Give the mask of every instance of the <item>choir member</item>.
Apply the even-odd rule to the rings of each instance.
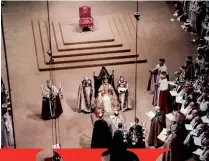
[[[191,124],[194,130],[202,121],[200,116],[197,116],[194,118],[193,119],[190,123],[190,126]]]
[[[132,109],[131,101],[129,93],[129,91],[128,80],[127,82],[123,76],[120,76],[120,78],[117,84],[117,88],[119,95],[119,100],[122,112],[123,111],[125,111],[129,109]]]
[[[198,114],[198,110],[196,109],[192,109],[188,110],[188,111],[186,115],[185,121],[187,122],[191,122]]]
[[[174,83],[179,86],[175,89],[179,95],[183,100],[180,111],[185,115],[185,121],[182,114],[178,112],[174,115],[176,116],[172,126],[178,126],[175,130],[175,135],[169,135],[166,140],[164,146],[165,148],[169,148],[172,150],[170,152],[166,152],[163,156],[163,161],[209,161],[209,152],[208,148],[209,142],[209,134],[207,121],[204,117],[208,116],[209,112],[209,92],[206,92],[206,90],[209,86],[209,54],[208,40],[205,38],[208,37],[208,28],[207,30],[209,7],[208,2],[199,2],[195,1],[187,2],[183,2],[183,8],[180,4],[178,10],[182,10],[188,14],[188,19],[184,25],[190,31],[197,31],[199,34],[202,26],[202,32],[197,43],[198,44],[197,51],[197,55],[193,64],[193,59],[191,55],[186,58],[186,63],[182,81],[180,81],[180,74],[182,71],[175,73],[176,77]],[[192,153],[198,149],[203,151],[200,155]],[[191,125],[193,130],[189,129],[188,125],[185,129],[185,123]],[[197,145],[200,138],[203,146]],[[181,103],[176,104],[178,108]],[[204,17],[206,19],[203,21]],[[171,126],[171,131],[173,130]]]
[[[174,75],[175,73],[175,78],[174,83],[178,85],[176,90],[177,90],[178,93],[178,89],[179,91],[182,86],[185,80],[184,81],[185,76],[185,72],[186,68],[187,67],[183,66],[179,68],[181,69],[180,70],[175,72]]]
[[[196,76],[198,72],[199,74],[204,70],[205,66],[205,61],[203,56],[199,54],[198,54],[196,59],[195,62],[195,66],[196,72],[195,70],[196,75],[195,73]]]
[[[206,140],[202,143],[203,147],[203,153],[199,156],[199,160],[202,161],[209,161],[209,139],[207,140]]]
[[[90,113],[92,112],[92,107],[94,99],[94,95],[93,91],[94,93],[92,82],[88,77],[84,77],[84,78],[79,87],[78,94],[77,104],[78,108],[77,106],[79,112]]]
[[[178,113],[176,114],[177,118],[176,116],[176,121],[174,125],[178,126],[177,127],[176,132],[175,131],[176,136],[174,137],[172,142],[171,145],[171,153],[172,161],[183,161],[185,160],[185,156],[184,152],[185,146],[183,143],[187,135],[187,130],[185,128],[185,118],[182,113]],[[179,157],[180,156],[182,157]]]
[[[202,122],[201,122],[195,127],[197,128],[195,128],[187,134],[187,135],[183,143],[184,143],[184,145],[190,146],[192,143],[192,139],[194,136],[198,136],[199,137],[204,131],[204,130],[208,128],[207,125]]]
[[[189,110],[194,109],[195,105],[195,103],[194,102],[190,102],[188,106],[186,107],[185,108],[187,113],[189,112],[187,111],[191,111]],[[185,106],[186,104],[188,102],[185,102]],[[182,106],[184,106],[183,104]],[[187,100],[188,100],[188,99],[187,98]]]
[[[96,121],[95,121],[93,130],[91,144],[91,148],[109,148],[109,147],[111,143],[112,135],[109,128],[108,124],[103,118],[103,114],[101,113],[99,113],[99,119]]]
[[[199,76],[200,78],[196,80],[194,84],[193,85],[194,89],[194,93],[198,95],[202,93],[202,89],[203,79],[201,76]]]
[[[197,102],[200,106],[201,115],[203,116],[206,115],[209,109],[209,97],[205,94],[207,93],[203,93],[197,100]]]
[[[178,92],[178,96],[183,97],[181,98],[185,98],[186,97],[189,90],[189,86],[190,86],[189,82],[185,82],[183,86],[182,86],[180,91]]]
[[[163,148],[170,149],[176,136],[176,134],[178,130],[177,128],[179,127],[175,124],[176,125],[172,125],[171,128],[171,130],[167,132],[168,137],[166,139],[164,143]],[[163,154],[162,161],[174,161],[173,159],[174,157],[172,155],[171,151],[172,150],[168,151]]]
[[[188,80],[194,80],[195,72],[194,65],[192,61],[192,56],[187,56],[186,60],[186,64],[185,79]]]
[[[157,148],[163,145],[163,142],[157,138],[158,136],[161,132],[166,126],[165,114],[164,113],[159,106],[156,106],[155,108],[156,112],[155,116],[151,121],[150,131],[148,141],[148,145],[151,146],[155,146],[153,147]]]

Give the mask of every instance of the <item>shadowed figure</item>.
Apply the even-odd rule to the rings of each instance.
[[[99,115],[99,119],[96,121],[95,121],[92,135],[91,148],[109,148],[111,141],[112,134],[111,134],[108,124],[103,118],[103,114],[101,112]]]
[[[125,146],[127,146],[124,142],[123,134],[121,130],[116,130],[118,131],[115,131],[112,141],[111,146],[109,150],[110,154],[110,161],[139,161],[138,157],[133,153],[129,151],[127,151],[127,147]],[[118,127],[123,125],[119,123]]]

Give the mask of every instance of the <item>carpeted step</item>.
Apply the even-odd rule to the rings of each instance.
[[[51,43],[52,41],[52,45],[53,57],[57,58],[58,57],[69,57],[83,55],[87,55],[104,54],[113,53],[126,52],[130,52],[130,47],[129,47],[125,44],[121,47],[113,47],[103,48],[93,49],[79,50],[67,51],[59,52],[57,48],[57,44],[55,38],[55,36],[53,32],[51,32],[52,36]],[[40,31],[41,39],[42,44],[44,52],[47,53],[47,52],[49,48],[47,33],[46,31],[45,33],[43,29],[45,28],[43,24],[44,23],[38,22],[39,23],[33,22],[34,28],[34,29],[38,27]],[[118,33],[115,33],[114,36],[118,41],[119,38]],[[38,34],[38,32],[35,33]],[[79,44],[82,45],[84,44]],[[103,44],[102,42],[101,44]]]
[[[125,53],[111,53],[95,55],[85,55],[81,56],[67,57],[55,58],[54,61],[55,59],[55,64],[66,63],[83,62],[87,61],[88,62],[103,60],[119,59],[134,58],[136,57],[136,55],[131,53],[129,54],[128,55],[126,51]],[[47,64],[49,64],[49,62],[44,62]]]
[[[114,59],[112,58],[108,60],[99,60],[95,58],[96,60],[87,61],[83,62],[73,61],[75,62],[67,63],[55,64],[55,69],[58,70],[69,69],[82,68],[91,67],[102,66],[115,65],[126,64],[130,64],[135,63],[136,59],[134,54],[126,56],[127,53],[120,53],[122,58],[123,57],[126,59]],[[36,51],[37,57],[38,67],[40,71],[48,71],[50,70],[49,65],[47,65],[44,58],[45,58],[43,52],[43,45],[39,42],[41,42],[41,35],[36,33],[39,31],[38,27],[34,27],[34,23],[32,22],[34,38],[35,43],[36,47]],[[141,63],[143,63],[147,61],[145,60],[139,60],[136,62]],[[102,59],[106,57],[104,56],[102,56],[104,57],[99,59]],[[114,53],[109,53],[112,54]]]
[[[86,40],[86,43],[81,44],[77,44],[71,45],[66,42],[65,43],[62,34],[63,36],[62,30],[61,32],[60,22],[52,22],[52,26],[55,38],[58,51],[65,51],[80,50],[91,49],[104,48],[117,47],[121,47],[123,45],[118,37],[115,37],[114,40],[115,41],[105,42],[98,40],[96,41],[95,39],[94,43],[88,43]],[[91,37],[92,32],[88,32],[89,37]],[[40,22],[40,25],[43,25],[44,22]],[[106,32],[105,30],[102,32]],[[108,40],[112,40],[111,38]],[[113,34],[112,31],[111,34]],[[45,23],[46,25],[46,22]],[[99,38],[99,35],[98,36]]]
[[[106,16],[110,24],[113,35],[116,39],[120,40],[123,45],[122,47],[101,48],[95,49],[77,50],[71,51],[67,51],[59,52],[57,49],[55,37],[54,32],[51,32],[52,36],[52,47],[55,69],[59,70],[66,69],[83,68],[90,67],[103,66],[125,64],[131,64],[136,62],[139,63],[146,63],[147,60],[145,56],[146,54],[146,49],[144,49],[143,44],[138,37],[138,55],[136,61],[136,44],[135,29],[130,16],[125,14],[126,15],[112,15]],[[47,32],[46,28],[47,24],[38,22],[32,22],[35,42],[36,42],[37,57],[39,69],[41,71],[49,71],[49,57],[47,53],[49,48]],[[76,44],[79,45],[85,45],[83,44]],[[45,32],[42,30],[45,28]],[[95,42],[91,44],[96,44]],[[107,43],[109,42],[104,42]],[[68,45],[71,46],[73,45]]]
[[[87,62],[88,61],[82,62],[71,63],[59,64],[55,64],[54,67],[55,70],[57,70],[71,69],[82,68],[92,67],[105,66],[119,65],[128,64],[134,64],[136,59],[135,60],[135,56],[134,58],[118,59],[111,59],[107,61],[108,60],[102,60]],[[48,64],[47,66],[44,62],[40,62],[39,60],[39,70],[42,71],[49,71],[50,69]],[[137,63],[146,63],[146,60],[137,60]]]

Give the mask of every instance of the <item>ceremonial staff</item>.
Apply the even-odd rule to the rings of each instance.
[[[56,93],[54,93],[53,88],[56,88],[56,79],[54,66],[54,62],[52,50],[51,33],[51,27],[50,16],[49,5],[49,1],[47,0],[47,9],[48,25],[48,29],[47,27],[48,33],[49,49],[47,53],[49,55],[50,59],[49,63],[50,73],[50,80],[52,83],[52,87],[50,91],[50,98],[53,110],[54,110],[54,115],[52,119],[52,148],[61,148],[60,139],[59,119],[58,117],[57,119],[57,108]],[[58,161],[62,160],[58,153],[57,154],[54,150],[53,153],[52,161]],[[58,94],[62,95],[61,96],[61,100],[63,98],[62,91],[62,85],[60,81],[59,90]],[[54,138],[55,136],[55,140],[54,142]]]
[[[137,3],[137,8],[135,13],[134,16],[136,19],[136,49],[135,47],[136,51],[135,64],[135,117],[136,119],[137,105],[137,65],[138,51],[138,22],[140,18],[139,9],[138,4],[138,0]]]
[[[137,6],[135,14],[134,12],[134,16],[136,19],[136,38],[135,36],[136,40],[136,44],[135,48],[136,52],[135,59],[135,106],[134,117],[134,121],[136,120],[137,116],[136,117],[137,109],[137,71],[138,73],[137,68],[138,48],[138,22],[140,18],[139,12],[138,1],[138,0],[137,1]],[[135,121],[134,130],[132,134],[132,144],[135,145],[138,141],[136,127],[136,123]]]
[[[14,124],[13,113],[12,104],[11,89],[10,82],[9,71],[8,62],[7,53],[6,46],[5,35],[4,30],[3,17],[3,13],[1,10],[1,23],[2,33],[3,45],[4,49],[5,61],[6,65],[5,68],[6,66],[6,71],[8,83],[8,89],[10,100],[11,114],[12,122],[13,132],[14,144],[14,148],[16,148],[16,144],[15,133]],[[2,2],[1,1],[1,6],[5,6],[6,5]]]

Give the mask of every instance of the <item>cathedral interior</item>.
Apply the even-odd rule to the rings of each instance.
[[[153,109],[152,100],[152,96],[147,90],[147,85],[149,77],[149,70],[153,69],[158,62],[159,58],[165,58],[171,80],[174,76],[174,72],[184,63],[187,56],[194,56],[196,52],[196,46],[191,43],[192,35],[186,32],[180,27],[181,23],[177,21],[173,22],[169,20],[173,16],[174,8],[174,3],[170,2],[147,2],[139,1],[139,7],[140,19],[138,22],[138,42],[137,87],[135,87],[135,26],[136,22],[134,15],[136,11],[136,2],[132,1],[98,2],[87,1],[83,2],[63,1],[64,2],[49,1],[49,6],[50,20],[52,23],[52,51],[55,56],[56,81],[63,84],[63,98],[62,102],[63,114],[59,117],[60,143],[63,148],[90,148],[93,125],[90,115],[76,112],[77,104],[78,89],[82,79],[86,76],[93,80],[94,71],[98,75],[103,65],[111,73],[114,69],[115,82],[123,75],[129,84],[130,95],[133,106],[136,102],[137,107],[136,114],[140,121],[146,123],[147,136],[149,132],[150,120],[145,114]],[[42,103],[41,89],[40,85],[44,84],[49,78],[49,58],[47,54],[48,47],[47,40],[47,2],[31,2],[27,1],[17,2],[11,2],[7,1],[2,9],[6,47],[10,80],[12,101],[14,126],[16,143],[16,148],[43,148],[44,150],[37,157],[37,161],[47,157],[51,154],[52,136],[52,121],[44,121],[40,118]],[[78,28],[74,27],[79,18],[79,7],[84,5],[91,6],[92,12],[92,16],[95,21],[95,27],[94,32],[83,33],[84,37],[74,33],[73,27],[77,32]],[[1,67],[2,79],[7,83],[4,49],[2,44],[1,55]],[[134,110],[130,110],[122,113],[127,121],[134,121]],[[87,41],[96,41],[88,45]],[[135,98],[135,88],[137,93],[137,101]],[[78,43],[80,41],[85,43]]]

